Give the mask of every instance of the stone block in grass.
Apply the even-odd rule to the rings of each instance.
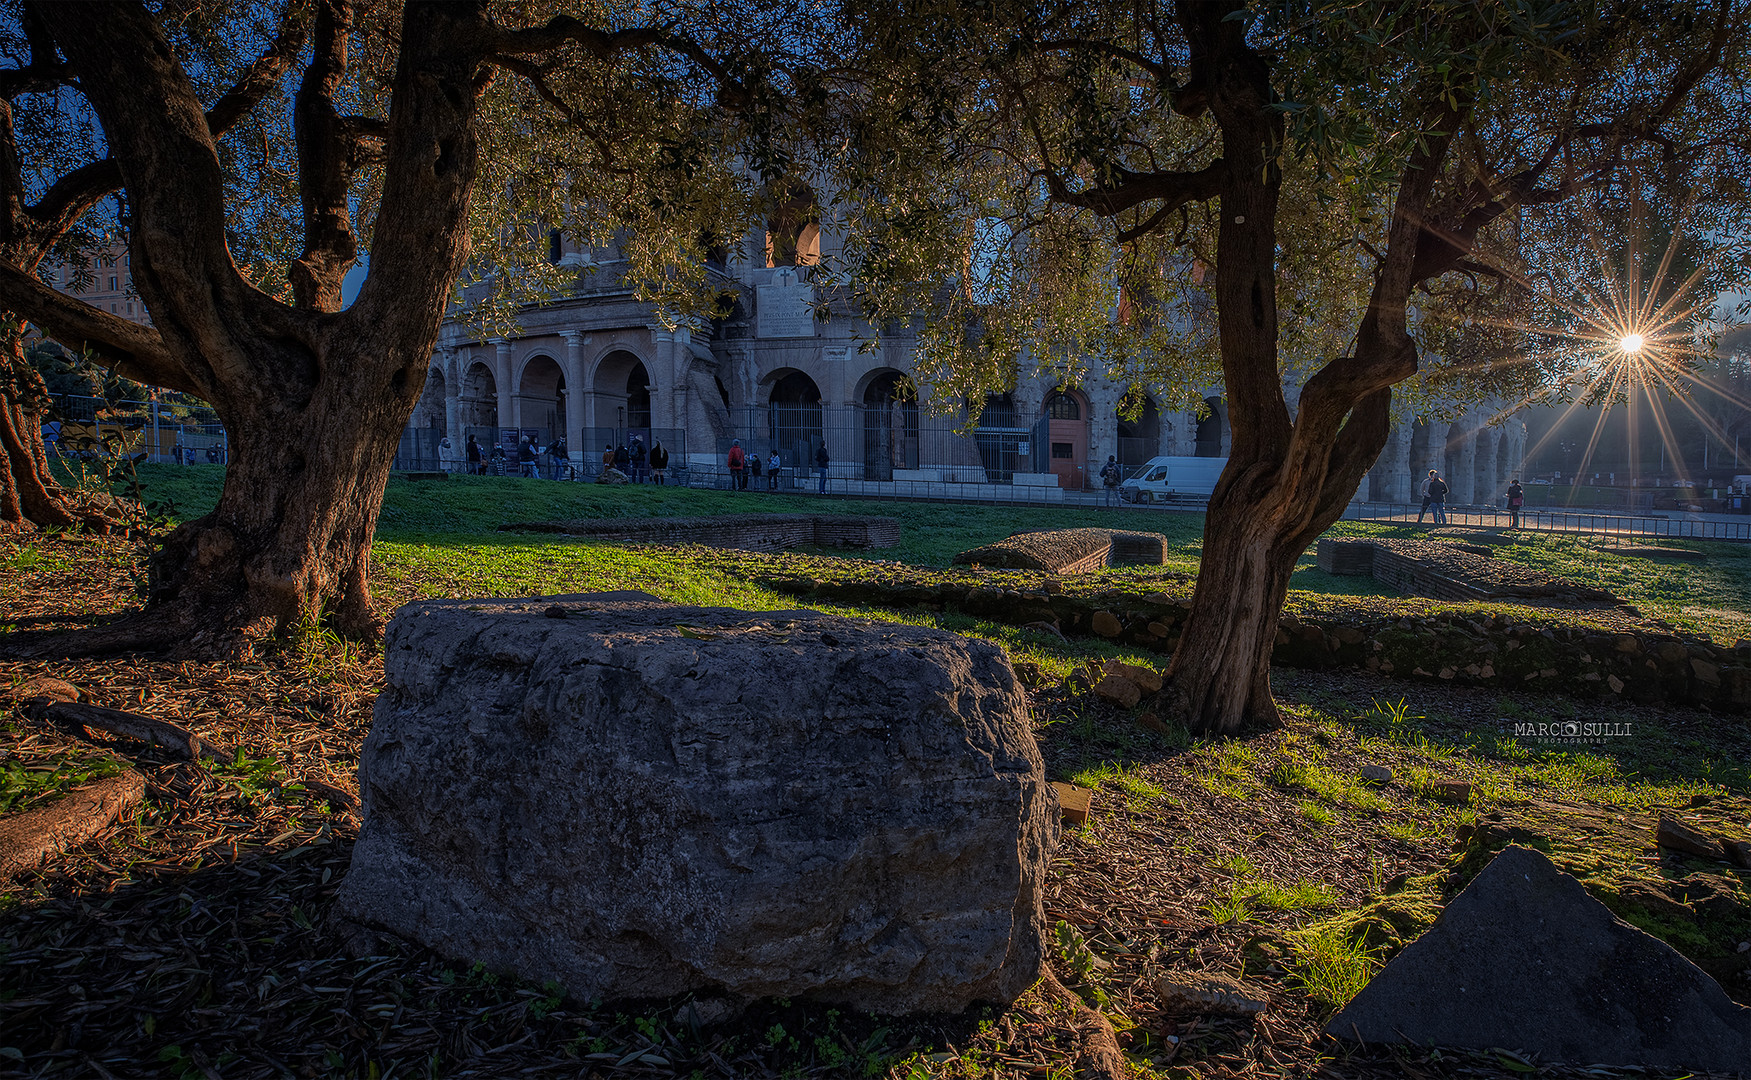
[[[385,635],[386,681],[359,767],[364,826],[337,907],[346,924],[410,939],[464,964],[478,962],[536,985],[553,979],[579,998],[655,998],[693,991],[742,997],[809,997],[887,1013],[959,1011],[978,1001],[1007,1003],[1034,983],[1042,960],[1042,889],[1059,827],[1021,691],[1003,654],[991,645],[937,630],[790,611],[761,613],[670,605],[634,593],[521,600],[425,601],[401,609]]]

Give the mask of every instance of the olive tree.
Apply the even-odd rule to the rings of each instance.
[[[548,226],[602,235],[620,228],[640,236],[634,270],[655,282],[700,277],[699,238],[728,229],[752,186],[736,154],[776,144],[755,42],[781,10],[731,4],[666,8],[647,23],[611,4],[360,3],[353,0],[294,0],[282,7],[227,3],[154,6],[119,0],[94,4],[26,3],[31,63],[6,77],[53,79],[102,125],[96,160],[76,171],[80,203],[52,188],[36,207],[0,206],[13,224],[56,211],[66,220],[119,186],[134,281],[154,325],[142,328],[50,289],[32,273],[43,243],[0,237],[0,303],[73,347],[89,346],[135,377],[210,401],[229,433],[232,455],[217,508],[173,531],[152,558],[151,597],[146,615],[39,648],[99,652],[210,638],[236,646],[291,623],[324,620],[345,633],[369,637],[379,629],[368,584],[372,536],[396,445],[423,387],[437,332],[472,252],[494,279],[537,292],[557,278],[538,258]],[[231,92],[218,77],[240,53],[249,19],[267,48]],[[343,305],[342,281],[368,253],[368,271],[352,303]],[[41,475],[40,461],[24,461],[12,475]]]
[[[872,314],[914,318],[924,376],[975,401],[1030,361],[1072,382],[1089,369],[1135,384],[1224,388],[1233,448],[1210,501],[1195,597],[1163,689],[1163,707],[1199,731],[1230,732],[1276,721],[1268,666],[1295,561],[1341,514],[1387,441],[1396,401],[1431,366],[1522,390],[1552,375],[1547,364],[1517,358],[1515,316],[1538,310],[1538,265],[1564,213],[1593,218],[1628,186],[1711,208],[1705,227],[1719,232],[1743,219],[1746,140],[1738,105],[1748,7],[1740,0],[1708,4],[1199,0],[1054,5],[1019,2],[854,6],[849,24],[861,49],[841,77],[842,183],[850,257],[846,279]]]

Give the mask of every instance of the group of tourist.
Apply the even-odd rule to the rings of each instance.
[[[669,452],[655,439],[648,453],[640,437],[634,436],[628,445],[605,445],[601,460],[603,470],[618,469],[630,482],[664,484],[669,462]],[[441,466],[445,472],[462,471],[469,475],[504,475],[510,473],[513,466],[512,454],[499,442],[483,448],[475,435],[470,433],[459,455],[448,437],[440,439],[439,454]],[[543,477],[542,458],[547,458],[547,475],[555,481],[567,479],[572,469],[567,441],[562,434],[544,447],[527,435],[521,435],[514,451],[515,475],[530,478]]]
[[[654,440],[647,453],[641,437],[634,435],[629,444],[615,446],[605,443],[601,461],[604,473],[612,469],[626,476],[630,482],[639,483],[653,482],[660,486],[664,485],[669,465],[669,453],[659,440]]]
[[[1421,507],[1416,521],[1421,525],[1426,515],[1432,515],[1432,523],[1437,526],[1449,524],[1445,503],[1451,487],[1438,475],[1438,470],[1430,469],[1427,476],[1419,484]],[[1505,493],[1510,517],[1510,528],[1518,528],[1521,523],[1521,514],[1524,503],[1524,490],[1518,478],[1513,477]]]
[[[775,448],[764,461],[757,451],[751,453],[744,450],[739,439],[734,439],[725,457],[731,491],[747,491],[751,486],[758,491],[764,476],[766,490],[773,493],[779,490],[783,464],[779,453]],[[819,493],[825,495],[831,458],[823,442],[816,448],[814,459],[819,478]]]

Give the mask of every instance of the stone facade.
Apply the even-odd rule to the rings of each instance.
[[[833,229],[807,226],[797,240],[798,264],[771,266],[767,234],[747,236],[740,256],[711,268],[740,298],[732,315],[703,332],[669,331],[618,277],[622,265],[610,252],[557,249],[560,264],[578,267],[576,287],[544,306],[527,308],[514,338],[480,338],[463,317],[446,320],[412,430],[447,434],[458,449],[470,430],[485,444],[527,432],[544,444],[562,433],[573,461],[593,468],[606,445],[660,439],[684,467],[720,469],[731,440],[740,438],[745,449],[782,453],[788,486],[804,486],[816,446],[826,444],[837,491],[868,483],[946,482],[1092,488],[1109,454],[1132,471],[1154,456],[1226,457],[1232,442],[1227,407],[1219,386],[1204,389],[1205,412],[1157,407],[1168,395],[1152,393],[1134,422],[1118,417],[1126,387],[1099,377],[1062,390],[1048,377],[1022,378],[1013,391],[989,403],[977,437],[957,434],[958,420],[931,416],[928,387],[919,387],[924,407],[895,404],[893,387],[912,375],[913,339],[869,326],[846,305],[825,302],[812,281],[815,261],[838,253]],[[1411,502],[1417,481],[1432,466],[1451,478],[1451,503],[1496,502],[1525,454],[1525,425],[1518,418],[1491,426],[1497,410],[1482,406],[1453,423],[1401,425],[1357,496],[1363,500]]]

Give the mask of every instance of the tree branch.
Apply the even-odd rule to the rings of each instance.
[[[34,275],[0,259],[0,294],[7,309],[30,321],[63,344],[74,349],[90,348],[117,366],[126,377],[203,397],[208,389],[189,378],[183,367],[170,356],[157,330],[111,314],[48,286]]]
[[[278,33],[268,48],[205,115],[209,132],[215,140],[251,110],[275,86],[301,50],[309,30],[309,0],[288,0]],[[75,169],[55,182],[36,205],[26,210],[39,236],[38,247],[45,248],[93,208],[95,204],[122,185],[121,171],[112,159],[107,158]]]
[[[513,31],[493,25],[492,32],[481,36],[482,57],[519,57],[549,52],[568,43],[576,44],[598,59],[608,59],[620,53],[655,46],[692,61],[715,80],[731,105],[744,106],[752,102],[753,96],[748,87],[733,76],[721,62],[693,40],[656,27],[640,27],[606,32],[570,16],[560,15],[542,26]]]
[[[357,243],[352,229],[348,191],[358,126],[343,119],[333,105],[348,66],[348,40],[352,18],[351,0],[322,0],[317,10],[313,54],[296,94],[294,112],[305,242],[301,255],[287,268],[298,308],[332,313],[342,309],[341,282],[357,258]]]
[[[280,80],[301,51],[309,32],[311,0],[288,0],[280,18],[280,29],[268,48],[207,112],[208,129],[215,139],[252,109]]]

